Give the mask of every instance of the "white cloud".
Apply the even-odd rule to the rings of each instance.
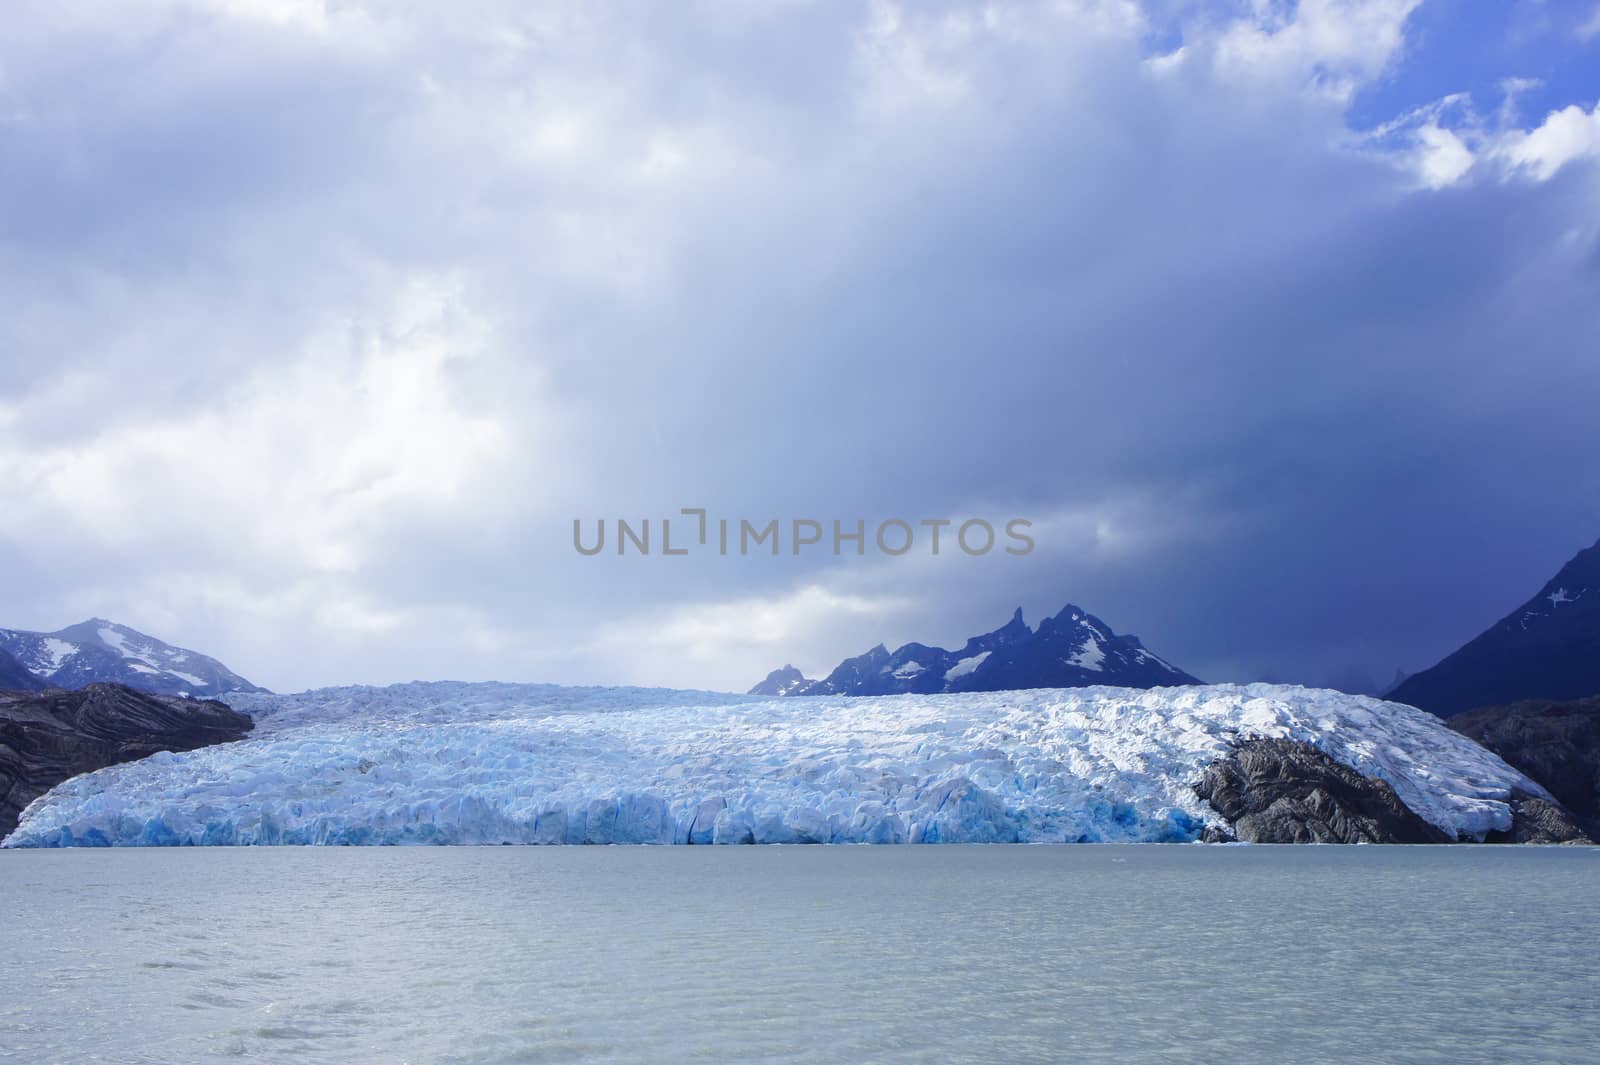
[[[1301,0],[1293,5],[1275,0],[1253,0],[1251,15],[1230,23],[1213,43],[1219,68],[1226,74],[1255,81],[1274,80],[1308,85],[1336,101],[1347,101],[1357,89],[1382,74],[1404,50],[1404,24],[1422,0]]]
[[[1093,51],[1130,51],[1147,25],[1142,10],[1135,0],[1063,0],[1045,5],[998,0],[978,7],[941,7],[876,0],[855,36],[855,60],[862,109],[870,117],[896,119],[922,110],[934,114],[955,109],[994,83],[997,64],[1016,60],[1016,53],[1048,48],[1055,53],[1058,69],[1029,70],[1030,75],[1071,80],[1077,67],[1090,66]]]
[[[695,601],[601,625],[586,652],[601,660],[617,662],[628,677],[671,686],[745,689],[762,678],[750,675],[754,663],[796,660],[804,670],[827,672],[834,665],[815,653],[819,646],[837,646],[842,637],[869,647],[879,637],[869,636],[912,602],[898,595],[868,595],[841,593],[811,582],[777,596],[742,597],[721,601]]]
[[[1538,124],[1527,129],[1519,125],[1517,97],[1539,83],[1515,78],[1502,82],[1503,100],[1501,106],[1488,116],[1477,111],[1470,96],[1462,92],[1418,108],[1369,133],[1366,140],[1381,152],[1389,152],[1398,164],[1414,171],[1421,185],[1435,189],[1459,183],[1483,163],[1495,179],[1547,181],[1570,163],[1600,156],[1600,104],[1589,110],[1574,104],[1550,113]]]
[[[962,49],[971,47],[975,35],[983,31],[982,24],[968,14],[956,13],[933,19],[918,32],[908,27],[905,10],[888,0],[880,0],[872,5],[872,16],[860,34],[860,58],[870,84],[870,104],[883,111],[891,113],[922,103],[947,104],[961,100],[971,89],[970,77],[960,61]]]
[[[328,22],[328,12],[325,0],[202,0],[202,5],[223,15],[264,20],[268,22],[297,25],[316,30],[324,30]]]
[[[1600,5],[1596,5],[1586,20],[1579,24],[1576,31],[1578,38],[1584,42],[1589,42],[1600,36]]]
[[[203,406],[109,427],[44,447],[29,444],[31,422],[15,409],[0,441],[0,476],[18,489],[20,503],[0,512],[0,534],[22,539],[44,526],[67,551],[101,548],[159,552],[164,544],[204,542],[213,562],[244,556],[267,570],[347,571],[359,567],[390,520],[419,510],[469,512],[494,503],[493,488],[521,448],[548,444],[549,416],[533,408],[515,428],[494,407],[468,407],[453,386],[457,369],[485,356],[487,326],[461,304],[458,288],[448,280],[421,278],[402,283],[380,316],[329,320],[299,347],[257,367]],[[537,492],[537,477],[522,479],[527,492]],[[73,380],[56,383],[71,391]]]
[[[1548,179],[1568,164],[1582,159],[1600,157],[1600,103],[1587,111],[1578,106],[1572,105],[1549,114],[1540,125],[1526,132],[1511,131],[1503,135],[1493,147],[1493,153],[1514,167],[1527,171],[1540,180]]]
[[[1430,123],[1419,128],[1416,133],[1419,149],[1416,165],[1423,181],[1429,188],[1441,188],[1456,182],[1470,170],[1474,162],[1474,156],[1471,150],[1455,132]]]

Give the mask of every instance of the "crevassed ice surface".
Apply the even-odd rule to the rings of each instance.
[[[1415,708],[1328,691],[1268,685],[1133,689],[1099,688],[935,695],[769,699],[667,690],[438,683],[229,697],[258,721],[258,730],[245,741],[182,754],[162,754],[70,780],[30,805],[6,846],[232,844],[1182,841],[1221,821],[1191,790],[1201,771],[1239,737],[1268,736],[1308,740],[1345,765],[1388,781],[1416,813],[1462,839],[1510,827],[1509,792],[1543,790],[1494,756]]]

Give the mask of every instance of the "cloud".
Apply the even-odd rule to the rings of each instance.
[[[1474,162],[1473,152],[1456,132],[1429,123],[1416,131],[1420,149],[1415,164],[1425,185],[1435,189],[1447,186],[1462,178],[1471,168]]]
[[[1468,179],[1478,167],[1489,180],[1549,180],[1564,167],[1600,156],[1600,103],[1589,109],[1573,104],[1549,113],[1537,124],[1526,129],[1517,122],[1517,97],[1540,83],[1529,79],[1509,78],[1501,82],[1502,105],[1492,113],[1481,113],[1468,93],[1457,93],[1414,109],[1366,134],[1366,140],[1404,167],[1414,171],[1422,185],[1436,190]]]
[[[1400,54],[1404,45],[1404,24],[1422,0],[1302,0],[1294,4],[1255,0],[1248,15],[1230,22],[1215,40],[1217,65],[1225,74],[1252,79],[1282,80],[1307,86],[1335,101],[1348,102],[1357,89],[1381,75]]]
[[[1576,31],[1578,38],[1585,43],[1591,41],[1600,35],[1600,5],[1597,5],[1587,18],[1579,25]]]
[[[736,689],[746,681],[744,672],[726,672],[728,660],[773,661],[816,644],[827,633],[845,629],[870,646],[877,638],[868,635],[907,604],[899,598],[841,594],[819,584],[805,584],[789,593],[773,597],[748,597],[719,602],[694,602],[602,625],[588,651],[603,661],[627,660],[638,674],[657,678],[666,685],[689,687],[701,685]],[[832,663],[807,663],[811,670],[831,670]]]
[[[1025,606],[1032,619],[1073,599],[1207,678],[1303,677],[1420,666],[1600,523],[1592,438],[1595,233],[1592,99],[1528,125],[1454,95],[1369,131],[1351,126],[1348,105],[1408,62],[1414,2],[881,4],[846,12],[804,3],[699,3],[669,12],[615,5],[144,2],[91,8],[24,3],[0,47],[0,300],[0,477],[12,492],[0,521],[13,624],[52,627],[95,613],[210,651],[272,687],[441,676],[746,686],[787,658],[816,671],[881,639],[955,642]],[[569,544],[572,518],[661,517],[686,505],[754,519],[1027,516],[1039,524],[1030,559],[583,559]]]
[[[1494,147],[1494,153],[1514,166],[1524,169],[1540,180],[1547,180],[1568,164],[1576,161],[1600,157],[1600,103],[1589,110],[1573,105],[1551,113],[1540,125],[1527,132],[1513,131],[1502,138]]]
[[[37,419],[59,417],[97,388],[80,376],[43,384],[31,403],[8,404],[0,473],[19,497],[0,519],[0,531],[23,540],[31,529],[57,528],[73,550],[116,549],[155,554],[181,537],[216,560],[243,554],[282,566],[332,572],[359,566],[365,537],[407,509],[424,508],[478,516],[502,456],[517,446],[536,446],[537,410],[517,432],[496,420],[492,408],[470,409],[452,387],[455,367],[482,355],[482,327],[457,305],[448,287],[419,279],[399,289],[395,305],[376,320],[345,320],[307,337],[303,348],[254,369],[199,407],[186,407],[118,426],[86,425],[87,434],[32,448]]]

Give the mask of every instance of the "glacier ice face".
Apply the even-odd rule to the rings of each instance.
[[[1239,737],[1270,736],[1309,741],[1346,765],[1388,781],[1412,810],[1460,839],[1510,827],[1509,793],[1543,791],[1493,755],[1415,708],[1332,692],[1270,685],[1136,689],[1093,688],[942,695],[784,699],[661,690],[496,684],[421,683],[383,688],[326,689],[288,696],[242,695],[229,700],[256,718],[259,727],[246,741],[180,754],[162,754],[69,780],[32,804],[5,846],[213,844],[931,842],[1189,841],[1220,820],[1191,790],[1201,771]]]

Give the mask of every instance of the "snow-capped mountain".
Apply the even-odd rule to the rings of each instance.
[[[257,724],[244,740],[180,754],[164,753],[68,780],[31,804],[6,846],[200,844],[938,842],[1184,841],[1228,835],[1231,825],[1195,791],[1207,768],[1230,758],[1240,742],[1255,737],[1303,742],[1365,777],[1385,781],[1404,805],[1450,839],[1480,839],[1513,826],[1517,795],[1549,795],[1493,754],[1418,709],[1330,691],[1263,685],[1158,689],[1095,688],[880,697],[757,698],[698,692],[436,683],[231,697]]]
[[[211,696],[236,691],[254,692],[263,691],[216,660],[197,652],[173,646],[128,627],[96,617],[51,633],[0,629],[0,647],[49,686],[72,689],[96,682],[113,682],[156,694]]]
[[[890,652],[881,644],[861,655],[844,661],[824,679],[809,682],[790,666],[773,673],[750,694],[781,695],[875,695],[1060,688],[1106,685],[1140,688],[1200,684],[1199,680],[1145,649],[1136,635],[1119,635],[1099,619],[1070,604],[1057,615],[1043,620],[1036,631],[1028,627],[1019,608],[1004,627],[970,639],[956,652],[913,642]]]
[[[1533,598],[1433,667],[1410,676],[1388,693],[1387,698],[1447,716],[1475,708],[1532,699],[1567,700],[1600,694],[1600,545],[1599,541],[1570,560]]]
[[[38,691],[46,686],[42,680],[28,671],[17,659],[5,650],[0,650],[0,691]]]

